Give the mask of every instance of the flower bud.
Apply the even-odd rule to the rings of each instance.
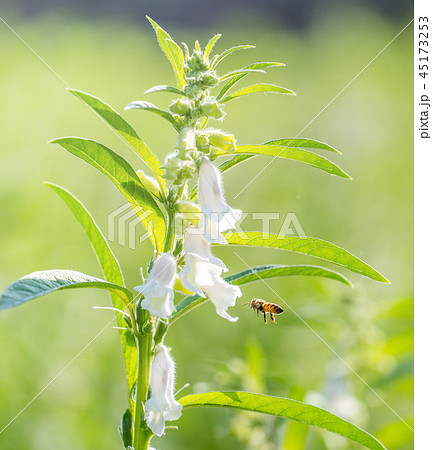
[[[208,133],[204,131],[200,132],[196,132],[195,136],[197,149],[201,152],[204,153],[209,153],[210,149],[210,145]]]
[[[180,98],[178,99],[173,101],[169,107],[169,109],[172,113],[177,114],[182,116],[187,115],[190,111],[191,107],[190,102],[186,99]]]
[[[222,119],[225,115],[225,113],[222,109],[222,107],[219,103],[214,97],[211,97],[203,102],[202,101],[201,108],[202,112],[207,116],[210,117],[217,119]]]
[[[153,177],[147,175],[140,169],[136,171],[136,172],[141,182],[147,189],[151,194],[157,197],[159,197],[161,193],[159,185],[156,179]]]
[[[183,128],[179,134],[175,147],[179,152],[179,157],[191,160],[192,158],[188,155],[188,152],[196,150],[196,145],[195,134],[193,128],[187,127]]]
[[[172,181],[176,185],[181,185],[184,181],[193,177],[195,173],[196,169],[196,163],[192,160],[186,160],[181,158],[174,153],[168,155],[162,168],[164,172],[163,177],[168,180]]]
[[[191,225],[198,226],[201,219],[201,211],[198,205],[190,201],[183,201],[178,204],[176,208],[179,214],[176,217],[176,234],[183,235],[184,231],[187,227]]]
[[[211,146],[218,148],[226,152],[230,153],[235,151],[236,147],[236,142],[235,138],[233,134],[229,134],[221,130],[213,129],[208,129],[209,137],[209,142]]]

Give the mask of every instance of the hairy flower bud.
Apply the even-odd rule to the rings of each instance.
[[[191,106],[189,100],[181,98],[178,99],[173,101],[169,107],[169,109],[172,113],[177,114],[183,116],[187,115],[190,111],[191,110]]]
[[[161,195],[160,187],[156,179],[153,177],[147,175],[140,169],[136,171],[136,172],[141,182],[147,189],[150,193],[157,197]]]
[[[214,97],[211,97],[201,103],[201,110],[206,116],[211,117],[217,119],[221,119],[225,116],[225,112],[222,110],[222,106],[219,103]]]
[[[215,147],[229,153],[234,152],[236,148],[236,141],[234,135],[225,132],[221,130],[213,129],[208,129],[207,131],[208,135],[209,143],[212,147]]]
[[[201,211],[198,205],[190,201],[181,201],[176,207],[177,212],[180,213],[176,217],[176,235],[183,235],[184,231],[187,227],[191,225],[198,226],[201,219]]]

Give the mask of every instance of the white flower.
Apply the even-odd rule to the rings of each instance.
[[[141,303],[141,307],[149,311],[150,315],[166,319],[172,314],[175,308],[174,303],[174,293],[173,288],[176,272],[176,264],[174,256],[168,252],[159,256],[150,272],[148,280],[144,285],[136,286],[134,289],[145,296]]]
[[[229,229],[235,228],[235,222],[241,218],[242,211],[237,209],[232,209],[225,201],[221,174],[217,167],[212,164],[208,157],[203,157],[201,163],[199,170],[198,185],[198,194],[199,202],[203,216],[200,225],[200,229],[202,229],[204,238],[210,242],[214,242],[226,244],[226,240],[221,233]]]
[[[173,359],[165,345],[161,344],[156,347],[156,355],[151,365],[150,382],[151,397],[145,403],[145,419],[149,427],[155,435],[160,436],[163,434],[165,427],[165,421],[169,421],[178,420],[182,413],[182,405],[174,399],[174,390],[175,368]]]
[[[185,265],[179,275],[184,287],[190,291],[203,297],[208,296],[211,302],[215,305],[217,314],[224,318],[234,322],[239,319],[231,317],[227,312],[228,307],[235,305],[236,299],[242,295],[240,288],[237,286],[232,286],[221,278],[221,273],[227,271],[227,269],[223,261],[211,254],[210,245],[202,236],[197,228],[190,227],[186,230],[184,246],[185,252]]]

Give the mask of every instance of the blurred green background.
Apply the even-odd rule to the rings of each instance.
[[[230,311],[241,318],[235,325],[219,318],[208,303],[172,326],[167,339],[177,363],[177,387],[192,384],[183,393],[220,389],[242,389],[302,399],[344,416],[376,436],[390,449],[411,449],[414,435],[384,402],[412,427],[413,272],[412,31],[408,27],[301,135],[335,145],[344,155],[326,155],[354,177],[350,182],[291,161],[275,161],[243,192],[234,200],[245,184],[272,159],[253,159],[225,174],[226,195],[230,204],[247,212],[295,212],[306,234],[334,242],[367,261],[393,282],[385,286],[346,272],[356,287],[352,289],[332,281],[295,278],[269,281],[272,287],[378,395],[374,393],[333,354],[289,309],[268,327],[241,303],[255,297],[282,303],[266,285],[258,282],[244,287],[242,300]],[[97,139],[127,158],[137,169],[141,167],[134,155],[96,116],[64,89],[65,85],[0,22],[0,157],[0,290],[19,277],[36,270],[65,267],[101,277],[100,269],[82,230],[60,199],[41,182],[48,180],[65,186],[86,204],[106,234],[108,214],[124,203],[120,194],[101,174],[49,141],[57,137],[75,135]],[[197,29],[163,24],[176,40],[191,43],[197,38],[204,43],[216,32],[224,33],[218,49],[249,42],[258,47],[226,59],[220,69],[225,72],[254,61],[283,61],[287,67],[270,69],[264,80],[293,89],[298,96],[252,96],[227,104],[223,128],[235,133],[239,143],[261,143],[272,138],[295,136],[410,20],[390,20],[366,8],[340,7],[316,12],[307,28],[295,31],[258,15],[235,12],[211,25]],[[131,100],[142,99],[142,92],[155,84],[174,84],[171,68],[158,48],[149,23],[114,17],[91,18],[48,12],[28,19],[9,7],[2,16],[69,85],[101,97],[119,111]],[[127,401],[118,332],[108,327],[0,436],[1,450],[43,450],[121,449],[117,427]],[[54,294],[0,314],[0,430],[99,333],[111,318],[111,312],[92,310],[93,305],[110,305],[107,293],[84,290]],[[157,449],[354,449],[359,447],[328,433],[262,415],[199,409],[185,411],[176,430],[167,430],[167,437],[151,441]],[[167,123],[145,112],[129,111],[125,115],[160,159],[172,149],[176,134]],[[139,267],[145,265],[152,252],[147,242],[132,250],[113,242],[129,287],[139,284]],[[267,249],[236,249],[249,266],[271,263],[325,263],[303,256]],[[228,247],[215,249],[233,273],[248,268]],[[162,94],[149,99],[165,109],[171,98]],[[260,222],[247,217],[244,229],[258,229]],[[265,76],[256,75],[248,81],[262,81]],[[283,219],[271,225],[277,232]]]

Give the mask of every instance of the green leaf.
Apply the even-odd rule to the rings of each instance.
[[[155,31],[159,44],[161,49],[167,57],[171,64],[173,68],[174,72],[176,78],[177,86],[180,90],[183,86],[184,80],[184,57],[182,52],[180,48],[174,41],[168,33],[154,21],[148,16],[146,16]]]
[[[51,142],[59,144],[64,148],[71,153],[79,157],[91,165],[95,167],[112,181],[129,202],[149,233],[151,241],[158,252],[163,252],[164,241],[166,230],[166,225],[164,215],[151,195],[140,181],[138,176],[128,162],[111,150],[100,143],[87,139],[72,137],[67,137],[54,140]]]
[[[149,89],[144,92],[144,95],[151,93],[160,92],[167,92],[183,96],[187,95],[183,91],[172,86],[164,85],[158,85]]]
[[[260,83],[245,87],[239,90],[228,96],[227,96],[220,100],[221,103],[225,103],[231,100],[247,95],[255,93],[279,93],[283,94],[296,95],[294,92],[286,88],[270,84],[264,83]]]
[[[303,138],[283,138],[281,139],[277,139],[266,142],[265,145],[276,145],[288,147],[313,148],[325,150],[341,154],[341,152],[327,144],[316,140]]]
[[[253,45],[240,45],[225,50],[219,55],[215,55],[215,56],[212,60],[210,66],[211,69],[215,69],[218,64],[229,55],[234,52],[236,51],[255,48],[255,46]]]
[[[265,71],[258,69],[239,69],[222,75],[219,79],[219,81],[224,81],[237,76],[241,74],[245,74],[246,75],[250,73],[266,73]]]
[[[353,424],[323,409],[294,400],[278,397],[236,391],[238,392],[210,392],[202,394],[193,394],[182,397],[179,401],[185,409],[193,407],[225,407],[269,414],[276,416],[298,421],[306,424],[315,426],[333,432],[360,444],[371,450],[385,450],[385,447],[375,438],[367,432],[359,428]]]
[[[352,178],[341,169],[341,168],[324,157],[308,151],[297,148],[292,148],[280,145],[261,144],[263,145],[247,145],[237,146],[234,152],[227,153],[220,150],[218,151],[214,151],[214,156],[223,156],[236,154],[249,155],[264,155],[277,157],[294,160],[311,166],[333,175],[348,179]],[[227,163],[229,169],[245,159],[232,161]]]
[[[214,46],[218,40],[222,35],[221,34],[217,34],[211,38],[206,46],[205,50],[204,55],[205,60],[209,60],[208,59]]]
[[[97,288],[110,290],[120,296],[126,304],[133,300],[133,293],[124,287],[110,282],[78,272],[71,270],[50,270],[34,272],[19,279],[14,282],[7,287],[0,298],[0,310],[7,309],[21,304],[52,292],[60,290],[80,288]]]
[[[131,448],[133,443],[133,430],[132,432],[133,417],[130,409],[127,409],[122,417],[121,423],[119,429],[120,434],[124,445],[125,449]]]
[[[69,208],[80,224],[90,241],[98,260],[105,278],[109,282],[124,286],[124,281],[120,266],[108,243],[94,219],[82,203],[72,194],[62,187],[51,183],[46,182],[44,183],[60,196]],[[117,314],[116,317],[122,344],[129,390],[131,389],[136,379],[137,373],[137,351],[134,337],[128,331],[121,329],[128,327],[122,315]],[[116,293],[110,292],[113,307],[120,310],[124,308],[124,302]]]
[[[125,110],[138,109],[149,111],[154,113],[162,117],[171,123],[176,130],[177,131],[181,130],[178,124],[173,116],[170,112],[163,110],[151,103],[146,101],[135,101],[128,104],[125,108]]]
[[[389,283],[387,279],[377,271],[367,264],[347,251],[329,242],[320,239],[309,237],[304,238],[271,234],[259,232],[231,232],[225,234],[228,244],[246,246],[264,247],[280,249],[308,255],[323,259],[346,268],[351,271],[380,282]]]
[[[161,164],[156,156],[155,156],[133,128],[124,118],[109,105],[98,98],[82,91],[72,89],[68,89],[72,94],[83,101],[94,111],[108,123],[131,147],[136,153],[152,171],[156,176],[161,177],[163,173],[162,169],[160,168]]]
[[[230,159],[225,161],[219,165],[219,169],[222,173],[228,171],[228,170],[244,161],[254,157],[255,155],[247,154],[243,154],[241,155],[237,155]]]
[[[244,73],[230,79],[223,87],[217,96],[217,99],[220,100],[231,88],[249,73]],[[257,62],[244,67],[244,69],[260,69],[270,67],[285,66],[285,64],[276,62]]]
[[[352,287],[352,285],[349,280],[342,275],[334,271],[322,267],[311,265],[267,265],[256,267],[225,277],[225,280],[230,283],[236,285],[241,285],[264,279],[291,276],[302,276],[321,277],[335,280]]]
[[[290,276],[304,276],[321,277],[335,280],[351,286],[350,281],[340,274],[334,271],[317,266],[309,265],[265,265],[251,268],[224,278],[228,283],[235,285],[242,285],[266,279]],[[189,295],[176,305],[176,311],[169,323],[171,323],[178,319],[178,318],[206,301],[206,298],[195,295]]]

